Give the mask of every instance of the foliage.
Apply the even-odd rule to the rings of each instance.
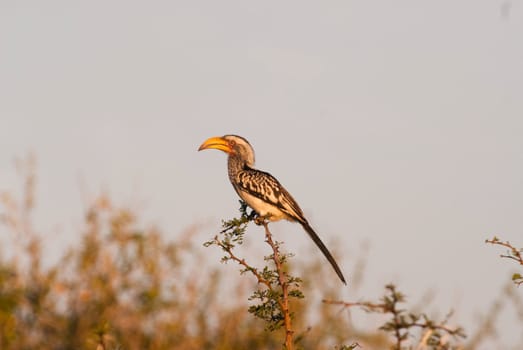
[[[242,207],[239,218],[224,222],[223,230],[205,245],[219,247],[223,262],[233,262],[241,267],[240,273],[249,278],[237,278],[225,268],[216,264],[214,250],[201,248],[202,237],[197,226],[172,234],[161,233],[156,227],[142,224],[136,212],[116,204],[105,194],[96,195],[86,206],[84,220],[67,233],[76,237],[75,244],[51,262],[46,247],[58,244],[54,233],[42,233],[33,226],[34,194],[36,183],[33,158],[17,164],[23,182],[22,191],[0,191],[0,349],[86,350],[147,349],[152,350],[175,349],[278,349],[290,337],[295,349],[392,349],[409,347],[413,349],[444,349],[443,343],[462,349],[477,349],[495,332],[496,318],[502,302],[522,303],[517,295],[504,293],[493,304],[476,332],[466,344],[457,328],[446,328],[447,318],[437,323],[423,313],[408,312],[400,307],[405,298],[392,286],[388,286],[382,299],[375,304],[344,306],[345,311],[357,306],[381,317],[386,317],[380,329],[365,322],[370,315],[356,318],[329,305],[314,302],[316,297],[331,300],[341,300],[339,285],[331,286],[323,263],[310,258],[300,266],[292,266],[292,255],[284,252],[282,242],[274,241],[266,223],[261,223],[265,231],[265,239],[272,252],[261,262],[250,264],[255,260],[252,251],[245,250],[246,230],[253,217]],[[352,273],[353,281],[360,280],[364,273],[359,270]],[[352,265],[365,266],[364,261]],[[354,282],[348,288],[356,289]]]
[[[115,206],[106,195],[100,195],[87,207],[84,224],[78,236],[79,245],[70,249],[50,268],[43,268],[42,237],[31,227],[32,193],[25,191],[21,200],[5,191],[1,195],[1,218],[7,239],[3,240],[2,247],[14,247],[12,257],[0,259],[0,349],[199,349],[206,348],[221,349],[240,348],[247,343],[258,349],[271,343],[262,329],[243,314],[240,307],[221,307],[222,302],[218,288],[223,277],[211,271],[201,272],[202,265],[193,263],[202,259],[191,240],[195,230],[191,229],[181,233],[175,241],[169,241],[154,227],[143,228],[134,213],[128,209]],[[33,173],[29,170],[27,179],[34,179]],[[26,179],[26,185],[35,181]]]

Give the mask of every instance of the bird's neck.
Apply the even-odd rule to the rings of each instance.
[[[234,155],[230,155],[228,159],[228,167],[229,177],[232,179],[236,177],[240,172],[246,170],[251,169],[247,164],[245,160],[240,157]]]

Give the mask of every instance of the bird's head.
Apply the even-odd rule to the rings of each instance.
[[[247,140],[240,136],[234,135],[227,135],[219,137],[212,137],[208,139],[199,147],[198,151],[209,149],[217,149],[222,151],[226,153],[230,156],[238,157],[244,161],[249,167],[253,167],[255,162],[254,151],[252,147]]]

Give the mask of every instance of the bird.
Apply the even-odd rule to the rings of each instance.
[[[297,202],[275,177],[268,173],[254,168],[255,156],[253,148],[245,138],[237,135],[227,134],[227,135],[209,138],[202,143],[198,150],[215,149],[228,153],[228,174],[230,182],[239,196],[262,220],[277,221],[284,219],[301,224],[303,228],[321,251],[328,261],[342,282],[346,285],[345,277],[333,256],[317,234],[310,225]]]

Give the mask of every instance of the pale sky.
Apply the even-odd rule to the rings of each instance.
[[[17,188],[12,160],[33,151],[38,160],[37,226],[52,233],[48,249],[58,254],[74,241],[81,223],[85,189],[89,198],[106,189],[120,203],[137,205],[148,222],[158,223],[174,241],[178,232],[196,222],[205,222],[209,236],[222,219],[237,216],[237,197],[227,180],[225,155],[215,151],[195,152],[205,138],[234,132],[248,139],[256,151],[258,167],[275,175],[294,196],[326,244],[332,243],[345,271],[351,271],[363,241],[371,244],[364,289],[356,295],[347,287],[346,297],[377,298],[391,280],[414,302],[430,289],[436,293],[435,306],[441,310],[457,309],[456,321],[472,333],[474,324],[518,266],[497,256],[504,251],[484,244],[484,239],[496,235],[523,247],[523,2],[490,0],[416,1],[84,1],[0,1],[0,190]],[[299,225],[279,223],[272,227],[302,261],[310,257],[311,243]],[[521,341],[521,324],[513,326],[515,315],[505,311],[500,320],[507,345]]]

